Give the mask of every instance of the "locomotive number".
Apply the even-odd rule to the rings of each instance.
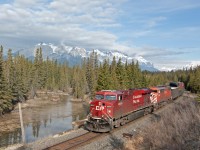
[[[134,105],[135,104],[140,102],[138,98],[137,100],[133,100]]]

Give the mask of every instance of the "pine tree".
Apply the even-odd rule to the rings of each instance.
[[[133,60],[128,66],[127,70],[128,82],[129,80],[128,88],[134,88],[135,86],[135,75],[134,77],[135,73],[135,64]]]
[[[3,48],[1,45],[0,52],[0,115],[4,114],[2,113],[5,112],[12,110],[13,107],[12,102],[12,95],[9,88],[8,88],[6,80],[4,76],[3,63],[4,63],[3,60]]]
[[[86,74],[87,68],[87,64],[86,59],[84,59],[81,67],[82,71],[82,73],[81,77],[83,81],[82,80],[83,85],[82,85],[84,90],[84,94],[87,94],[89,90],[88,88],[87,77],[86,76],[87,72]]]
[[[123,76],[124,76],[123,80],[124,88],[127,89],[129,88],[129,83],[130,85],[129,81],[130,83],[129,78],[129,74],[128,76],[129,70],[129,65],[126,59],[126,62],[124,66],[124,71]]]
[[[97,91],[102,90],[108,90],[112,88],[111,84],[112,86],[111,75],[109,69],[110,68],[109,65],[109,60],[107,60],[105,59],[103,63],[103,65],[100,69],[97,83]]]
[[[142,87],[141,84],[141,79],[140,81],[141,77],[141,72],[139,68],[139,64],[137,60],[135,67],[134,76],[135,76],[134,80],[135,86],[135,88],[139,88]]]
[[[72,92],[74,97],[83,99],[84,98],[85,90],[84,86],[84,82],[86,82],[86,78],[85,80],[84,75],[83,69],[82,71],[79,66],[75,66],[77,67],[73,67],[73,72],[72,87]]]
[[[25,74],[26,73],[25,66],[25,62],[26,60],[24,56],[19,56],[19,55],[14,58],[14,67],[15,65],[14,74],[14,83],[12,89],[14,96],[17,100],[22,101],[26,100],[26,95],[28,91],[28,88],[26,84],[25,85],[26,81]]]
[[[14,81],[15,77],[15,73],[14,75],[15,70],[13,62],[12,51],[13,50],[9,49],[7,55],[7,61],[5,63],[5,67],[6,65],[5,70],[5,74],[6,80],[8,84],[8,87],[11,91],[12,89],[13,96],[15,97],[12,88],[13,90],[14,83],[15,85],[15,79]]]
[[[125,68],[126,67],[122,64],[121,59],[120,57],[117,63],[117,65],[116,72],[119,85],[118,89],[125,89],[126,88],[127,80],[127,76]]]
[[[86,77],[89,90],[90,96],[92,99],[95,94],[96,89],[97,85],[98,69],[97,71],[98,66],[98,62],[97,57],[94,51],[90,54],[90,58],[88,58],[86,66]]]
[[[45,72],[46,79],[45,88],[48,90],[53,90],[52,79],[53,81],[53,65],[51,64],[53,64],[52,60],[51,62],[47,56],[47,58],[45,64],[46,71]]]
[[[65,91],[66,91],[69,86],[69,82],[68,79],[69,81],[68,76],[69,76],[68,73],[69,75],[68,69],[68,65],[66,64],[62,64],[60,67],[59,71],[60,73],[59,88],[60,90]]]
[[[12,51],[13,50],[9,49],[7,54],[6,69],[5,68],[7,82],[8,84],[8,88],[11,90],[12,94],[14,100],[17,101],[19,100],[19,96],[18,93],[20,90],[19,91],[18,86],[17,82],[18,84],[17,78],[20,78],[17,75],[16,67],[14,67],[14,61],[12,55]]]
[[[117,66],[116,61],[116,59],[114,55],[110,68],[110,73],[112,78],[111,82],[112,81],[111,85],[111,89],[114,90],[121,88],[120,87],[117,77],[116,70]]]
[[[38,78],[39,76],[38,81],[38,88],[40,89],[44,89],[46,80],[46,74],[45,73],[46,69],[43,62],[42,50],[40,46],[38,58],[38,69],[37,67],[38,71]]]

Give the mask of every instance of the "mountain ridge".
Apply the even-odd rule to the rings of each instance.
[[[117,61],[120,57],[123,64],[124,63],[126,62],[126,59],[128,63],[131,63],[132,61],[137,62],[137,60],[141,69],[141,70],[154,71],[160,71],[156,68],[155,68],[153,64],[145,59],[141,56],[137,55],[133,56],[129,56],[126,54],[117,50],[110,50],[108,51],[96,49],[91,50],[87,50],[84,48],[67,46],[63,44],[61,45],[55,45],[51,43],[45,44],[47,43],[38,43],[32,48],[28,50],[22,49],[18,51],[17,52],[17,53],[22,54],[29,59],[33,59],[35,54],[36,49],[40,48],[41,47],[42,48],[43,56],[44,59],[48,57],[50,59],[55,59],[62,63],[65,62],[69,62],[67,63],[71,66],[79,64],[82,62],[83,58],[86,58],[90,56],[90,55],[93,51],[97,53],[98,59],[101,63],[105,59],[113,60],[114,55]]]

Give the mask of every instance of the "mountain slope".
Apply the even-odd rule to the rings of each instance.
[[[20,50],[16,52],[24,55],[30,59],[33,59],[34,57],[35,51],[36,49],[41,47],[43,52],[43,58],[56,59],[60,62],[65,62],[67,61],[69,65],[74,66],[72,65],[80,64],[83,59],[89,57],[90,55],[93,51],[97,53],[99,61],[102,62],[103,62],[104,59],[108,59],[112,61],[113,57],[115,56],[117,61],[120,57],[122,61],[122,63],[126,63],[126,59],[130,64],[132,61],[137,62],[137,60],[141,69],[141,70],[156,71],[160,71],[154,67],[153,64],[146,60],[141,56],[129,56],[121,52],[117,51],[102,51],[97,49],[91,50],[87,50],[83,48],[66,46],[67,45],[59,45],[57,46],[50,43],[49,44],[43,43],[39,43],[32,48],[28,50]]]

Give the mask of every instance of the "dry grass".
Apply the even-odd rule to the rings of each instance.
[[[171,105],[168,109],[161,114],[159,119],[155,119],[152,124],[151,124],[146,128],[139,134],[131,140],[126,143],[125,148],[128,149],[132,150],[137,149],[148,149],[155,150],[153,149],[159,150],[157,149],[176,150],[181,150],[200,149],[200,108],[198,103],[194,100],[188,97],[184,97],[182,101],[178,102],[175,102],[175,105]]]
[[[135,137],[133,138],[135,139],[129,140],[125,143],[124,149],[127,150],[136,150],[143,149],[141,146],[144,141],[144,138],[142,136],[138,135]]]
[[[110,138],[110,143],[112,147],[113,150],[123,150],[124,148],[124,142],[120,139],[113,135],[111,135]]]

